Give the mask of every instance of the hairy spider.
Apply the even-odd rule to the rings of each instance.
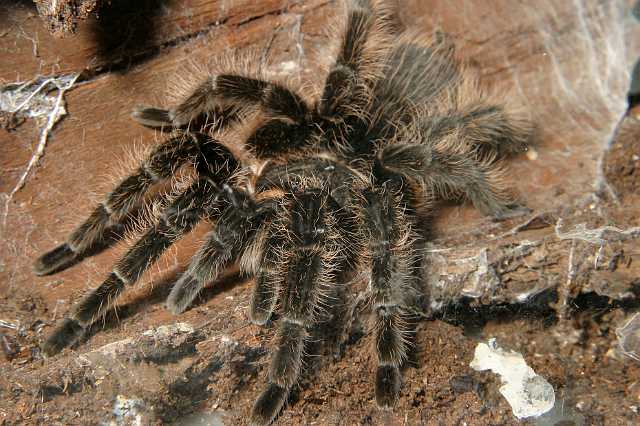
[[[90,255],[109,238],[123,238],[120,230],[136,211],[148,210],[141,234],[100,285],[79,301],[43,344],[43,353],[49,357],[77,341],[95,320],[105,313],[128,284],[132,285],[163,252],[203,219],[214,226],[167,298],[168,309],[177,314],[187,309],[204,285],[215,280],[230,266],[238,263],[242,272],[256,278],[249,312],[252,322],[264,325],[277,310],[280,314],[266,387],[254,406],[251,419],[254,424],[268,424],[275,418],[300,375],[305,344],[311,328],[334,302],[335,289],[363,271],[367,276],[378,364],[374,388],[379,407],[392,407],[398,396],[401,382],[400,368],[410,352],[409,323],[420,288],[420,249],[435,201],[468,199],[485,214],[502,217],[514,208],[504,187],[500,159],[525,150],[531,133],[527,122],[488,96],[458,58],[452,42],[441,33],[429,38],[407,32],[395,34],[391,14],[380,0],[355,0],[347,3],[337,55],[327,74],[321,95],[307,100],[287,83],[270,81],[249,63],[226,61],[222,69],[197,82],[173,109],[139,108],[132,116],[146,126],[171,129],[173,133],[144,159],[135,172],[120,182],[63,244],[37,259],[35,272],[42,275],[62,270]],[[152,189],[173,179],[187,168],[192,172],[168,197]]]

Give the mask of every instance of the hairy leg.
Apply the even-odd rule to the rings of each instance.
[[[318,106],[318,112],[325,117],[356,113],[360,114],[368,102],[374,82],[383,75],[384,60],[390,41],[388,30],[388,17],[379,7],[378,3],[365,0],[356,0],[348,3],[337,57],[326,79],[323,93]]]
[[[309,328],[314,324],[326,289],[334,280],[334,263],[335,251],[330,248],[335,232],[330,219],[330,213],[325,209],[327,196],[312,190],[306,190],[292,197],[289,231],[294,248],[290,253],[286,261],[286,272],[282,295],[282,314],[275,339],[276,347],[272,354],[267,387],[255,403],[252,411],[251,422],[256,425],[265,425],[271,423],[284,404],[291,388],[297,382],[302,366],[303,348],[309,332]]]
[[[433,141],[432,146],[457,152],[475,152],[484,158],[499,158],[520,153],[526,151],[531,142],[533,129],[531,123],[518,115],[510,114],[503,107],[496,105],[473,104],[460,107],[456,110],[446,114],[427,117],[421,125],[421,132],[425,141]]]
[[[199,146],[206,137],[193,133],[187,133],[172,137],[160,145],[143,161],[135,172],[126,178],[112,191],[108,194],[103,202],[99,204],[85,221],[72,232],[65,243],[46,253],[36,260],[34,267],[35,272],[39,275],[47,275],[64,269],[89,254],[97,244],[102,244],[111,228],[123,221],[142,199],[149,188],[153,185],[168,178],[182,165],[191,160],[195,160],[199,152]]]
[[[197,168],[200,173],[199,179],[172,201],[157,218],[155,222],[115,265],[112,271],[101,285],[92,291],[71,309],[70,313],[45,341],[42,348],[44,354],[50,356],[77,341],[88,327],[113,304],[126,285],[134,284],[149,266],[154,263],[167,248],[195,226],[215,205],[222,191],[221,185],[229,179],[238,167],[237,162],[230,152],[213,140],[208,140],[199,147],[201,157],[205,152],[207,159],[197,159]]]
[[[253,323],[261,325],[267,323],[274,311],[285,280],[286,266],[283,260],[291,249],[286,234],[286,224],[289,220],[286,210],[281,208],[275,215],[275,219],[266,226],[260,239],[257,239],[256,244],[261,246],[259,250],[259,262],[257,266],[256,279],[253,290],[249,313],[250,318]]]
[[[132,118],[144,125],[154,127],[172,126],[177,127],[187,126],[194,121],[202,119],[202,116],[210,116],[210,121],[230,119],[237,111],[252,107],[260,109],[269,116],[285,118],[296,123],[301,123],[305,120],[308,108],[303,100],[295,93],[283,85],[240,75],[226,74],[221,74],[207,78],[181,103],[174,109],[166,110],[150,107],[137,108],[132,114]]]
[[[336,231],[347,239],[356,235],[357,227],[352,209],[353,189],[357,182],[363,183],[364,178],[355,171],[338,161],[327,157],[304,157],[281,164],[271,164],[265,168],[256,185],[257,191],[262,192],[286,193],[290,194],[297,191],[312,179],[320,179],[330,190],[329,204],[334,203],[332,207],[336,221]],[[280,204],[272,222],[263,231],[258,243],[261,247],[260,263],[255,272],[257,275],[250,310],[250,317],[254,323],[263,324],[267,322],[274,311],[278,295],[283,286],[286,266],[282,260],[287,258],[292,249],[288,246],[287,227],[291,219],[289,210]],[[357,239],[349,243],[343,253],[343,263],[340,269],[347,275],[354,268],[361,251],[361,245]]]
[[[185,233],[192,229],[204,213],[205,204],[201,200],[214,197],[214,190],[208,182],[202,180],[195,183],[175,200],[163,213],[155,225],[144,234],[115,265],[112,271],[101,285],[92,291],[73,307],[68,315],[46,340],[42,347],[43,353],[48,356],[54,355],[65,347],[73,344],[81,337],[89,326],[109,309],[126,286],[135,283],[143,273],[165,250]]]
[[[515,207],[506,189],[503,177],[504,171],[492,158],[484,159],[473,156],[446,152],[434,149],[422,144],[394,144],[386,147],[380,151],[376,160],[376,166],[380,174],[399,175],[423,182],[442,199],[455,200],[461,197],[467,198],[484,214],[501,217],[509,212]]]
[[[248,194],[226,187],[225,195],[229,200],[213,231],[207,234],[205,243],[198,251],[192,260],[189,267],[175,284],[167,300],[167,307],[175,314],[181,313],[190,305],[206,283],[216,280],[228,267],[237,262],[248,245],[254,240],[256,231],[262,222],[271,215],[271,207],[269,202],[259,203],[254,202]]]
[[[407,357],[408,343],[407,335],[408,331],[407,322],[409,297],[415,290],[412,285],[415,262],[412,252],[412,241],[408,219],[398,197],[388,190],[383,191],[370,191],[364,194],[363,210],[368,234],[371,275],[370,282],[371,302],[375,320],[375,345],[378,362],[375,387],[376,401],[380,407],[389,408],[393,406],[397,399],[401,384],[400,367]]]

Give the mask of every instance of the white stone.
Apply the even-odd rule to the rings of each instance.
[[[494,339],[490,339],[487,343],[479,343],[475,350],[474,358],[469,366],[477,371],[490,370],[501,376],[502,384],[500,391],[510,405],[515,416],[520,419],[530,417],[537,417],[547,412],[553,408],[555,401],[555,395],[553,387],[542,377],[536,374],[532,368],[527,365],[522,355],[513,351],[508,351],[498,347]]]

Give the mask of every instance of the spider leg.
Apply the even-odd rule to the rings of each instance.
[[[260,225],[271,213],[271,208],[269,202],[256,203],[246,193],[226,187],[227,197],[232,200],[224,209],[213,231],[207,234],[205,242],[193,258],[189,267],[176,283],[167,299],[167,307],[175,314],[183,312],[191,303],[207,282],[214,281],[229,266],[236,262],[249,244],[255,239],[256,230]]]
[[[407,219],[403,209],[389,190],[365,192],[363,210],[368,229],[369,248],[371,260],[371,275],[370,286],[372,306],[375,317],[375,338],[378,363],[375,388],[377,405],[384,408],[391,408],[397,399],[401,383],[400,366],[407,357],[408,345],[407,335],[409,331],[406,320],[408,313],[409,296],[412,292],[411,284],[415,262],[411,255],[412,244]]]
[[[256,244],[260,246],[260,252],[261,254],[252,295],[249,312],[250,319],[254,324],[263,325],[269,320],[275,309],[279,292],[283,285],[285,272],[285,265],[282,261],[286,249],[287,243],[286,235],[283,231],[282,218],[287,216],[281,215],[276,221],[268,224],[264,229],[262,238],[257,239]]]
[[[510,114],[502,106],[496,105],[470,104],[450,113],[431,117],[423,121],[421,130],[425,136],[424,140],[439,141],[444,141],[443,146],[449,145],[454,149],[469,152],[475,151],[484,158],[499,158],[520,153],[526,151],[532,140],[531,136],[533,129],[529,122],[518,115]]]
[[[148,127],[155,128],[172,127],[172,120],[169,111],[164,109],[154,107],[142,106],[136,106],[130,115],[134,120],[143,125]]]
[[[396,144],[388,146],[381,150],[376,160],[376,167],[379,175],[401,175],[423,182],[435,191],[436,195],[447,200],[456,200],[462,196],[468,199],[484,214],[501,217],[507,214],[513,209],[514,205],[504,185],[503,179],[504,171],[492,158],[481,158],[434,149],[426,145],[418,144]]]
[[[220,182],[228,179],[236,169],[228,165],[236,160],[227,149],[212,142],[207,148],[208,160],[217,167],[218,173],[203,175],[179,196],[162,212],[157,220],[114,266],[112,271],[101,285],[93,290],[71,309],[70,313],[46,340],[42,347],[43,353],[48,356],[52,355],[78,340],[89,326],[110,307],[127,284],[134,284],[142,275],[146,269],[154,263],[167,248],[189,231],[213,208],[221,193]]]
[[[255,78],[231,74],[222,74],[207,78],[181,103],[174,109],[166,110],[150,107],[139,107],[133,111],[132,118],[144,125],[154,127],[170,126],[177,127],[185,126],[203,116],[211,115],[216,119],[221,119],[228,123],[238,111],[251,106],[257,107],[270,116],[277,117],[283,117],[296,123],[302,123],[306,117],[308,108],[302,98],[288,88],[280,84]]]
[[[386,48],[389,43],[386,25],[387,16],[377,3],[366,0],[358,0],[348,2],[341,42],[337,57],[325,81],[323,93],[317,108],[320,115],[326,117],[352,113],[360,113],[371,95],[369,91],[373,82],[381,76],[383,59],[386,52]]]
[[[189,231],[199,220],[203,210],[198,200],[206,195],[211,190],[206,188],[209,184],[205,182],[198,182],[178,198],[165,212],[159,221],[140,238],[132,247],[115,265],[112,271],[101,285],[88,294],[85,298],[73,307],[70,314],[48,338],[41,349],[47,355],[53,355],[66,346],[74,343],[95,320],[108,309],[116,298],[124,290],[125,285],[135,283],[146,269],[174,242],[183,234]]]
[[[262,255],[257,274],[250,306],[249,314],[252,322],[259,325],[263,325],[269,320],[275,309],[279,293],[284,286],[286,271],[286,263],[282,261],[291,250],[288,244],[286,225],[287,213],[275,214],[276,219],[265,229],[263,241],[256,242],[262,246],[261,251]],[[332,196],[329,200],[336,222],[335,228],[338,233],[344,237],[352,237],[357,231],[357,225],[352,211],[346,206],[341,207]],[[341,279],[349,275],[354,269],[358,261],[357,257],[361,252],[362,247],[359,241],[355,241],[349,246],[344,246],[336,268],[342,274]],[[337,195],[341,195],[338,191]]]
[[[143,161],[138,169],[131,175],[127,177],[112,191],[108,194],[103,202],[99,204],[85,221],[71,233],[66,242],[38,258],[34,265],[36,275],[47,275],[65,269],[91,253],[95,246],[104,243],[105,237],[113,226],[122,222],[125,218],[140,201],[151,186],[170,177],[177,168],[196,157],[204,135],[188,133],[170,138],[159,146]]]
[[[336,237],[326,206],[328,197],[315,190],[306,190],[292,197],[289,226],[291,241],[295,247],[289,254],[286,267],[286,274],[282,294],[282,314],[276,335],[276,348],[272,355],[268,376],[267,388],[263,392],[254,405],[251,417],[252,424],[263,425],[271,423],[282,407],[291,388],[297,380],[301,370],[304,344],[309,332],[309,327],[313,325],[327,287],[334,278],[336,252],[331,247],[331,241]]]

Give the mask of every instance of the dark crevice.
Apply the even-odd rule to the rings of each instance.
[[[640,104],[640,60],[636,62],[636,63],[632,71],[631,76],[631,83],[629,92],[628,97],[629,108],[633,108]]]
[[[633,296],[626,299],[616,300],[606,296],[600,295],[595,292],[582,293],[569,301],[569,305],[573,313],[589,313],[594,320],[598,321],[607,313],[615,309],[621,309],[627,313],[637,311],[640,307],[640,280],[631,284],[630,289]]]
[[[112,0],[101,8],[94,19],[92,19],[90,29],[97,47],[97,55],[100,62],[113,63],[123,62],[127,63],[136,56],[136,52],[150,48],[157,36],[157,18],[161,16],[166,7],[171,4],[174,0],[140,0],[136,1],[122,0]]]
[[[141,36],[151,40],[156,28],[151,23],[150,19],[141,12],[131,15],[143,21],[142,28],[135,30],[127,30],[119,38],[105,35],[107,31],[121,31],[121,20],[118,27],[112,27],[113,23],[106,23],[104,8],[100,20],[102,24],[97,24],[96,36],[99,46],[99,57],[108,62],[89,69],[85,69],[81,78],[81,82],[88,82],[108,73],[125,73],[131,68],[142,64],[154,58],[167,49],[181,46],[220,27],[224,27],[229,21],[230,17],[204,25],[200,30],[173,38],[155,45],[149,44],[140,51],[140,45],[134,44]],[[278,16],[286,13],[287,7],[281,9],[250,17],[233,24],[230,30],[236,30],[257,20],[270,16]],[[158,8],[171,0],[149,0],[147,3]],[[321,7],[327,3],[321,3],[314,8]]]
[[[180,46],[192,40],[205,34],[218,27],[226,24],[227,19],[206,25],[203,29],[166,41],[156,45],[149,45],[145,50],[135,53],[131,53],[127,56],[120,56],[112,58],[112,62],[110,62],[100,65],[93,69],[85,70],[83,81],[91,81],[107,73],[126,73],[133,67],[140,65],[156,57],[164,50]],[[108,55],[108,50],[103,54]]]
[[[470,298],[463,298],[457,303],[449,306],[439,313],[435,318],[456,326],[462,327],[466,336],[480,336],[483,328],[488,323],[508,323],[518,319],[542,320],[544,326],[549,327],[557,322],[557,314],[553,306],[557,301],[557,293],[555,289],[550,289],[531,298],[524,303],[518,304],[503,304],[475,305],[476,301]]]
[[[465,336],[481,337],[483,328],[489,323],[500,324],[512,322],[517,319],[524,319],[534,321],[540,321],[545,328],[555,325],[558,321],[558,316],[556,311],[558,299],[556,289],[550,289],[521,304],[503,304],[477,305],[475,299],[463,298],[457,303],[450,305],[440,312],[434,318],[464,329]],[[633,296],[623,300],[616,300],[593,292],[583,293],[567,301],[570,311],[570,318],[577,318],[586,315],[598,323],[604,315],[615,309],[621,309],[628,313],[640,309],[640,281],[631,284],[631,292]]]

